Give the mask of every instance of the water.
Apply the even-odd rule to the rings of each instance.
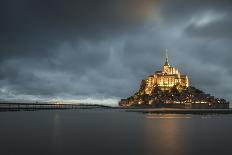
[[[137,155],[171,155],[217,155],[219,154],[232,155],[232,115],[170,115],[146,114],[130,112],[124,112],[123,110],[107,109],[77,109],[73,110],[41,111],[0,112],[0,155],[23,154],[23,155],[40,154],[47,155],[53,154],[57,155],[62,154],[66,155],[71,154],[86,155],[91,154],[110,155],[108,154],[126,155],[130,154]]]

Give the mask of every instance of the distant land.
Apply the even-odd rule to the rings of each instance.
[[[93,110],[97,109],[106,110],[116,110],[128,112],[142,113],[145,114],[186,114],[201,115],[205,115],[226,114],[232,114],[232,109],[190,109],[170,108],[158,108],[138,107],[132,107],[134,106],[128,107],[115,107],[102,105],[92,104],[61,104],[41,103],[0,103],[0,112],[7,112],[11,111],[15,112],[26,111],[36,111],[47,110],[51,111],[56,110],[76,110],[80,109],[85,110]]]
[[[140,107],[155,108],[176,108],[199,109],[229,109],[229,102],[224,99],[217,98],[198,89],[192,86],[190,86],[188,76],[180,73],[180,71],[175,67],[170,66],[167,53],[167,49],[166,51],[165,61],[163,67],[163,71],[157,71],[153,74],[147,77],[147,79],[141,81],[140,88],[133,96],[126,98],[128,99],[123,99],[119,102],[119,106],[124,107],[135,107],[142,108]]]

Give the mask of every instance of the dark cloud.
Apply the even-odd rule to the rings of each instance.
[[[228,15],[229,14],[225,15],[223,14],[218,17],[212,13],[211,15],[209,14],[201,19],[202,21],[198,23],[193,23],[187,27],[185,31],[186,31],[187,34],[192,36],[205,38],[224,39],[231,39],[232,37],[232,32],[230,31],[232,23],[232,21],[230,17],[232,13]]]
[[[174,23],[177,21],[180,22],[193,16],[194,15],[198,16],[202,16],[202,12],[203,13],[209,10],[214,10],[227,13],[229,11],[230,13],[232,6],[232,2],[229,0],[223,0],[219,1],[213,0],[196,0],[192,1],[178,0],[170,1],[172,0],[164,0],[163,2],[162,0],[160,11],[162,15],[162,17],[171,22],[175,22]]]
[[[169,48],[170,62],[184,73],[190,76],[191,84],[213,94],[230,100],[232,71],[231,67],[231,25],[232,4],[230,0],[214,1],[205,1],[166,0],[162,1],[154,0],[115,0],[111,1],[103,0],[98,1],[88,0],[75,1],[71,0],[20,0],[6,0],[0,2],[0,17],[1,21],[0,30],[0,90],[2,98],[15,98],[27,95],[31,98],[75,97],[96,97],[103,96],[107,98],[116,97],[120,98],[130,96],[139,86],[140,80],[162,68],[163,60],[163,48]]]

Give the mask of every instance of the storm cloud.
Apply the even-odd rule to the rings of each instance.
[[[231,60],[232,38],[232,3],[228,0],[217,1],[199,0],[192,1],[180,0],[101,0],[97,1],[93,0],[32,0],[2,0],[0,4],[0,17],[1,21],[0,30],[0,99],[7,100],[21,98],[29,99],[58,98],[74,99],[87,98],[114,98],[118,99],[130,96],[139,88],[140,80],[162,68],[164,58],[163,49],[168,47],[170,63],[179,68],[181,72],[189,75],[191,85],[195,86],[218,97],[222,97],[231,100],[232,86],[232,64]]]

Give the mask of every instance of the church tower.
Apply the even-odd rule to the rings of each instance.
[[[163,68],[164,73],[168,74],[169,72],[170,64],[169,66],[168,57],[167,51],[169,50],[165,49],[165,62]]]

